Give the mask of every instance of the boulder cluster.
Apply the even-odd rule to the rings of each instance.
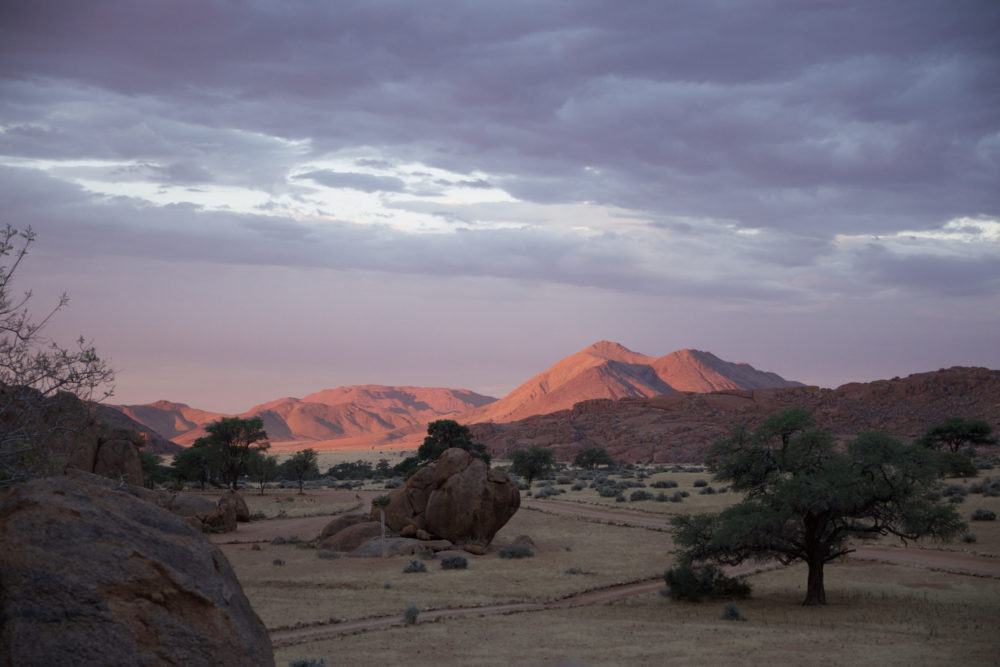
[[[456,447],[445,451],[437,461],[418,470],[407,482],[390,493],[388,504],[383,507],[373,507],[369,515],[357,514],[339,517],[326,526],[319,537],[318,548],[346,552],[352,555],[379,555],[381,551],[381,512],[391,536],[385,543],[386,553],[390,555],[417,553],[424,550],[441,551],[457,548],[476,554],[483,554],[496,534],[520,507],[520,494],[516,485],[505,472],[491,468],[483,461]]]

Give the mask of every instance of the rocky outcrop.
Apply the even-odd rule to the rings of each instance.
[[[454,448],[445,451],[438,461],[419,470],[402,486],[389,493],[390,503],[385,507],[386,523],[394,532],[400,533],[409,526],[460,545],[470,543],[486,546],[519,508],[520,496],[518,489],[505,472],[490,468],[480,459],[474,458],[465,450]],[[380,511],[374,507],[370,517],[377,521]]]
[[[351,525],[324,539],[318,544],[318,548],[336,551],[352,551],[365,542],[381,535],[381,524],[375,520]]]
[[[817,426],[831,430],[842,442],[866,431],[879,430],[909,442],[951,416],[985,420],[1000,432],[1000,371],[980,368],[958,367],[868,383],[851,383],[835,389],[808,387],[721,391],[712,393],[674,393],[656,397],[582,401],[571,409],[505,424],[470,424],[474,440],[484,443],[495,456],[509,456],[513,450],[537,445],[554,448],[556,460],[571,461],[577,452],[586,447],[604,447],[615,460],[631,463],[670,463],[702,461],[712,443],[726,436],[737,426],[755,427],[773,413],[796,406],[810,410]]]
[[[250,514],[248,506],[246,502],[238,492],[230,489],[219,499],[219,506],[231,507],[236,521],[245,523],[250,521]]]
[[[11,487],[0,494],[0,655],[4,664],[141,665],[191,665],[195,664],[274,665],[267,629],[253,611],[224,555],[181,518],[134,496],[128,491],[83,482],[78,476],[39,479]]]

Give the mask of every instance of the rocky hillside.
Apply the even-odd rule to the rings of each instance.
[[[792,387],[744,390],[727,389],[711,393],[676,392],[650,398],[636,398],[588,400],[556,413],[535,416],[512,423],[481,423],[472,425],[473,435],[496,455],[504,455],[516,448],[538,445],[555,448],[558,460],[570,460],[582,447],[604,447],[617,460],[632,462],[690,462],[702,460],[710,445],[741,423],[753,428],[766,417],[789,406],[810,409],[817,424],[846,439],[866,430],[881,430],[909,441],[950,416],[984,419],[1000,432],[1000,371],[981,368],[957,367],[869,383],[850,383],[833,390],[814,387]]]
[[[709,392],[721,390],[800,386],[773,373],[758,371],[748,364],[727,362],[708,352],[687,349],[656,358],[634,352],[617,343],[600,341],[562,360],[529,380],[502,399],[462,416],[464,422],[510,422],[536,415],[570,409],[580,401],[595,399],[647,398],[675,392]]]
[[[312,442],[374,435],[421,424],[486,405],[496,399],[465,390],[434,388],[365,385],[329,389],[300,398],[284,398],[256,406],[237,416],[244,417],[260,417],[272,442],[304,441]],[[188,446],[204,434],[204,426],[229,415],[195,409],[183,404],[165,401],[142,405],[113,406],[122,413],[177,444]]]

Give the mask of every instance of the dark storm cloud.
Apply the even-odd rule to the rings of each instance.
[[[298,158],[336,152],[354,157],[357,167],[381,169],[413,161],[465,175],[452,184],[472,188],[498,187],[525,201],[549,204],[588,202],[637,211],[653,220],[677,220],[669,235],[578,239],[554,230],[473,231],[408,238],[384,228],[326,227],[329,242],[358,246],[334,260],[400,270],[518,275],[633,291],[688,289],[714,282],[717,292],[787,295],[780,285],[790,267],[811,267],[824,275],[835,236],[936,229],[956,216],[1000,216],[1000,86],[996,85],[1000,4],[985,1],[867,2],[443,2],[232,3],[105,1],[70,3],[39,0],[5,5],[0,26],[0,152],[16,158],[134,160],[163,184],[219,183],[296,194],[288,178]],[[637,259],[642,244],[712,251],[712,235],[729,233],[712,220],[771,232],[727,256],[729,269],[681,281]],[[190,233],[196,246],[206,224],[241,251],[225,254],[233,261],[252,261],[255,226],[192,206],[183,210],[200,224],[170,224],[177,208],[142,211],[160,233]],[[329,187],[395,193],[407,190],[401,178],[315,168],[297,178]],[[933,284],[894,255],[869,278],[924,290]],[[941,260],[931,264],[948,285],[968,279]],[[425,195],[447,184],[431,177],[412,192]],[[449,210],[440,217],[476,226],[462,211]],[[283,249],[288,262],[302,261],[301,252]]]

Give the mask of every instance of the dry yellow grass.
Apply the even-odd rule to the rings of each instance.
[[[852,560],[827,566],[828,607],[801,608],[806,579],[804,568],[797,566],[753,575],[754,599],[738,602],[746,622],[720,621],[722,603],[676,604],[654,592],[596,606],[478,618],[461,618],[323,639],[276,649],[278,665],[300,657],[325,657],[329,664],[542,664],[573,660],[588,665],[690,663],[724,660],[738,664],[995,664],[1000,658],[994,620],[1000,612],[1000,581],[895,565]],[[671,539],[665,532],[596,523],[522,509],[498,535],[493,547],[502,546],[521,533],[531,536],[539,546],[536,557],[517,560],[499,559],[495,548],[484,557],[468,556],[468,570],[443,571],[436,560],[429,560],[427,573],[403,574],[408,557],[381,559],[320,559],[316,550],[289,545],[227,545],[223,547],[258,614],[271,629],[306,623],[400,615],[413,604],[424,610],[518,602],[541,602],[616,583],[660,576],[670,563]],[[683,503],[633,502],[617,503],[588,490],[558,495],[558,501],[663,515],[716,510],[739,498],[733,494],[698,496],[692,480],[708,474],[668,473],[650,479],[672,478],[692,494]],[[355,492],[308,491],[305,497],[290,489],[247,498],[253,508],[272,516],[282,508],[289,517],[340,512],[356,504]],[[945,549],[1000,556],[1000,522],[969,522],[978,539],[975,543],[954,542]],[[971,494],[958,508],[966,520],[977,506],[1000,513],[1000,499]],[[361,492],[366,499],[376,492]]]

